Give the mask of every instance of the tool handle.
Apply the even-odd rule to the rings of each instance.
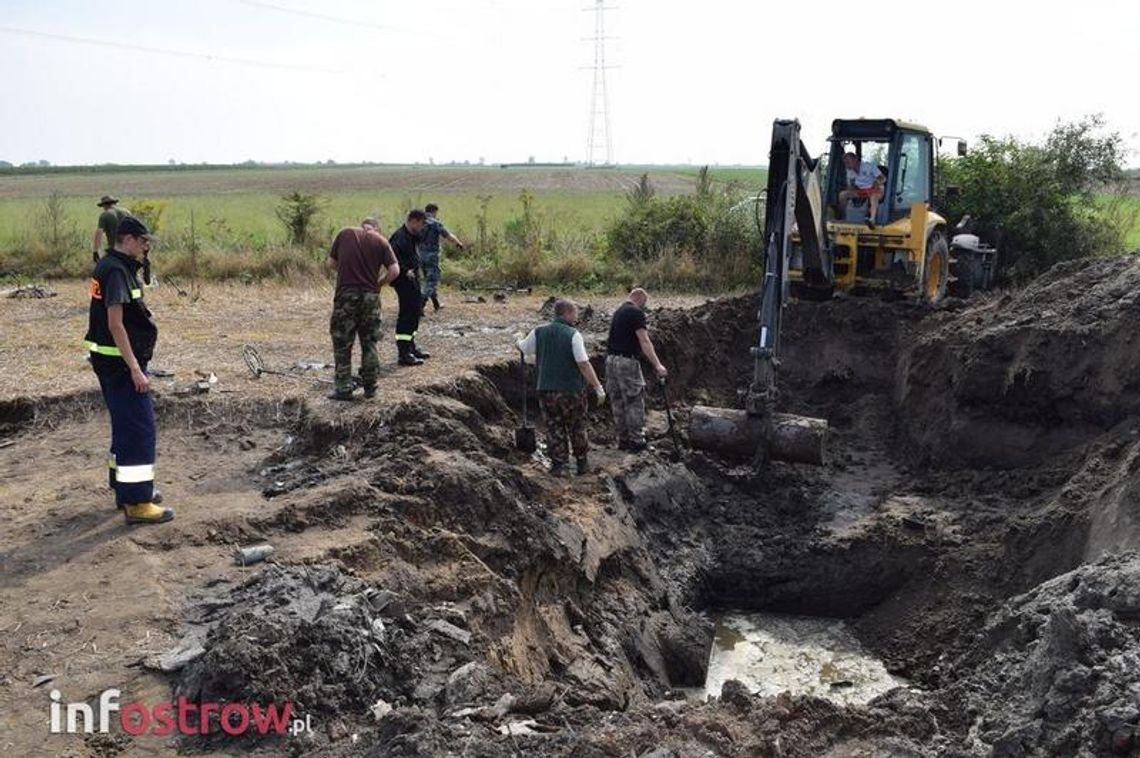
[[[524,427],[528,424],[527,396],[527,387],[526,366],[525,353],[520,347],[519,351],[520,357],[520,374],[522,393],[522,422]]]

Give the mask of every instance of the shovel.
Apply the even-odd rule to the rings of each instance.
[[[527,453],[534,453],[537,448],[535,429],[528,422],[527,395],[527,384],[525,354],[520,349],[520,374],[522,390],[522,416],[521,425],[515,431],[515,442],[517,449]]]
[[[680,461],[681,457],[681,445],[674,422],[668,397],[666,379],[663,377],[658,379],[658,386],[659,386],[667,417],[668,429],[672,443],[673,449],[670,455],[670,459],[675,462]]]

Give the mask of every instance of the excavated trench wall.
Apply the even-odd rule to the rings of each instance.
[[[1125,329],[1073,317],[1022,314],[1015,359],[1003,345],[1003,308],[1058,307],[1048,298],[990,301],[934,311],[911,304],[848,299],[790,307],[786,313],[779,380],[781,410],[828,418],[834,430],[830,461],[821,468],[774,464],[760,474],[698,452],[675,464],[663,456],[607,460],[605,475],[560,483],[512,447],[522,383],[515,361],[486,366],[389,408],[357,407],[335,416],[298,407],[292,445],[265,463],[265,494],[283,503],[258,529],[299,531],[367,519],[368,540],[329,550],[327,564],[285,576],[269,571],[249,585],[225,590],[230,601],[197,619],[207,653],[177,675],[178,692],[205,699],[290,697],[319,716],[362,720],[377,699],[405,710],[376,737],[390,750],[407,732],[426,750],[449,745],[444,720],[473,707],[488,719],[565,707],[626,711],[667,696],[673,687],[700,685],[713,629],[701,611],[719,606],[851,618],[858,635],[895,670],[930,688],[948,687],[971,673],[948,662],[981,644],[971,634],[1002,601],[1084,561],[1094,534],[1106,550],[1118,533],[1088,515],[1098,498],[1116,503],[1115,523],[1128,525],[1140,447],[1126,427],[1130,401],[1108,402],[1117,391],[1130,397],[1132,358],[1102,354]],[[717,300],[696,311],[655,313],[654,328],[682,428],[688,404],[738,405],[750,378],[755,300]],[[1049,369],[1051,346],[1100,346],[1081,363],[1094,380],[1079,384],[1076,371]],[[1000,439],[1045,438],[996,460],[985,438],[994,433]],[[592,438],[612,441],[605,410],[593,412]],[[285,597],[299,580],[314,596],[298,609]],[[996,385],[1004,389],[999,402],[978,402]],[[1062,340],[1053,332],[1076,322]]]

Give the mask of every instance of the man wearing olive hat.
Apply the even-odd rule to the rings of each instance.
[[[99,217],[93,239],[92,251],[94,262],[98,262],[101,254],[105,251],[109,251],[115,244],[117,226],[122,219],[130,215],[128,209],[117,207],[119,198],[109,195],[104,195],[97,205],[103,210]]]
[[[90,284],[89,327],[86,336],[91,364],[98,378],[110,416],[112,428],[110,474],[117,505],[123,509],[128,524],[151,524],[169,521],[175,516],[172,510],[160,507],[154,485],[156,449],[156,429],[154,408],[146,369],[157,340],[157,327],[143,299],[143,289],[138,277],[151,242],[149,230],[140,220],[127,215],[118,222],[113,247],[96,264]]]

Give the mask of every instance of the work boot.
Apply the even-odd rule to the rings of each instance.
[[[402,366],[417,366],[422,364],[424,361],[412,353],[410,347],[410,343],[406,341],[398,341],[398,348],[399,355],[398,360],[398,364]]]
[[[567,475],[567,468],[565,463],[552,463],[550,470],[550,476],[557,478],[565,478]]]
[[[363,389],[363,395],[365,399],[373,399],[376,394],[376,388],[373,384],[373,386],[365,386]]]
[[[128,504],[125,508],[125,518],[127,524],[156,524],[171,521],[174,517],[174,511],[169,508],[162,508],[151,502],[136,504]]]
[[[156,505],[161,504],[163,500],[163,494],[159,489],[155,488],[153,491],[151,502]],[[116,501],[116,508],[121,510],[126,506],[121,502]]]
[[[353,399],[352,391],[344,392],[337,390],[327,396],[329,400],[340,401],[352,401]]]
[[[588,474],[590,472],[590,468],[587,455],[576,458],[576,472],[579,476]]]
[[[437,295],[432,295],[430,299],[433,305],[434,311],[438,312],[443,306],[441,304],[439,300]]]
[[[410,350],[411,354],[420,359],[425,360],[431,357],[431,354],[418,348],[413,340],[410,346]]]

